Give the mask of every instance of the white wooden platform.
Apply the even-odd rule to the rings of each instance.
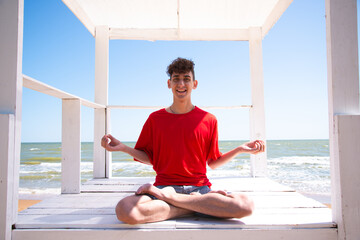
[[[97,179],[89,181],[83,185],[81,194],[65,194],[47,199],[19,213],[18,219],[13,230],[13,239],[77,239],[81,238],[92,239],[132,239],[149,239],[149,237],[162,237],[168,239],[208,239],[231,238],[251,237],[255,239],[279,239],[283,238],[302,239],[307,236],[311,239],[337,239],[337,229],[331,218],[331,210],[322,204],[312,199],[305,197],[289,188],[265,178],[217,178],[212,180],[214,189],[224,189],[235,192],[245,192],[255,200],[256,210],[252,216],[241,219],[233,219],[223,220],[212,218],[189,217],[148,224],[134,225],[128,225],[118,221],[114,210],[115,206],[120,199],[134,192],[141,184],[154,181],[150,178],[114,178],[110,179]]]

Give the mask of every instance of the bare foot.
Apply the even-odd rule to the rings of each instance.
[[[215,190],[208,192],[211,193],[217,193],[222,195],[227,196],[227,192],[223,190]]]
[[[138,195],[144,194],[148,194],[152,195],[161,200],[163,200],[167,195],[167,197],[175,193],[176,193],[173,187],[166,187],[162,189],[159,189],[151,184],[144,184],[137,190],[135,194]]]
[[[190,195],[202,195],[198,192],[191,192]]]

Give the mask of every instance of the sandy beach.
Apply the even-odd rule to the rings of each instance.
[[[19,193],[18,208],[18,212],[22,211],[28,208],[33,205],[38,203],[47,198],[52,197],[57,195],[58,194],[50,193],[35,194],[33,193]]]
[[[33,205],[42,201],[43,200],[34,200],[20,199],[18,202],[18,212],[22,211]]]

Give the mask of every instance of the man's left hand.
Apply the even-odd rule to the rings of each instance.
[[[264,141],[260,140],[254,140],[256,141],[249,142],[242,145],[243,150],[248,153],[252,154],[256,154],[261,153],[265,151],[265,145]]]

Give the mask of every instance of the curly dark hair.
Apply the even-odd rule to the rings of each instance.
[[[180,57],[176,59],[172,61],[172,62],[167,68],[167,73],[170,79],[173,73],[178,73],[183,74],[188,72],[191,71],[193,76],[193,80],[195,80],[194,67],[195,63],[191,60],[186,59],[184,58],[180,58]]]

